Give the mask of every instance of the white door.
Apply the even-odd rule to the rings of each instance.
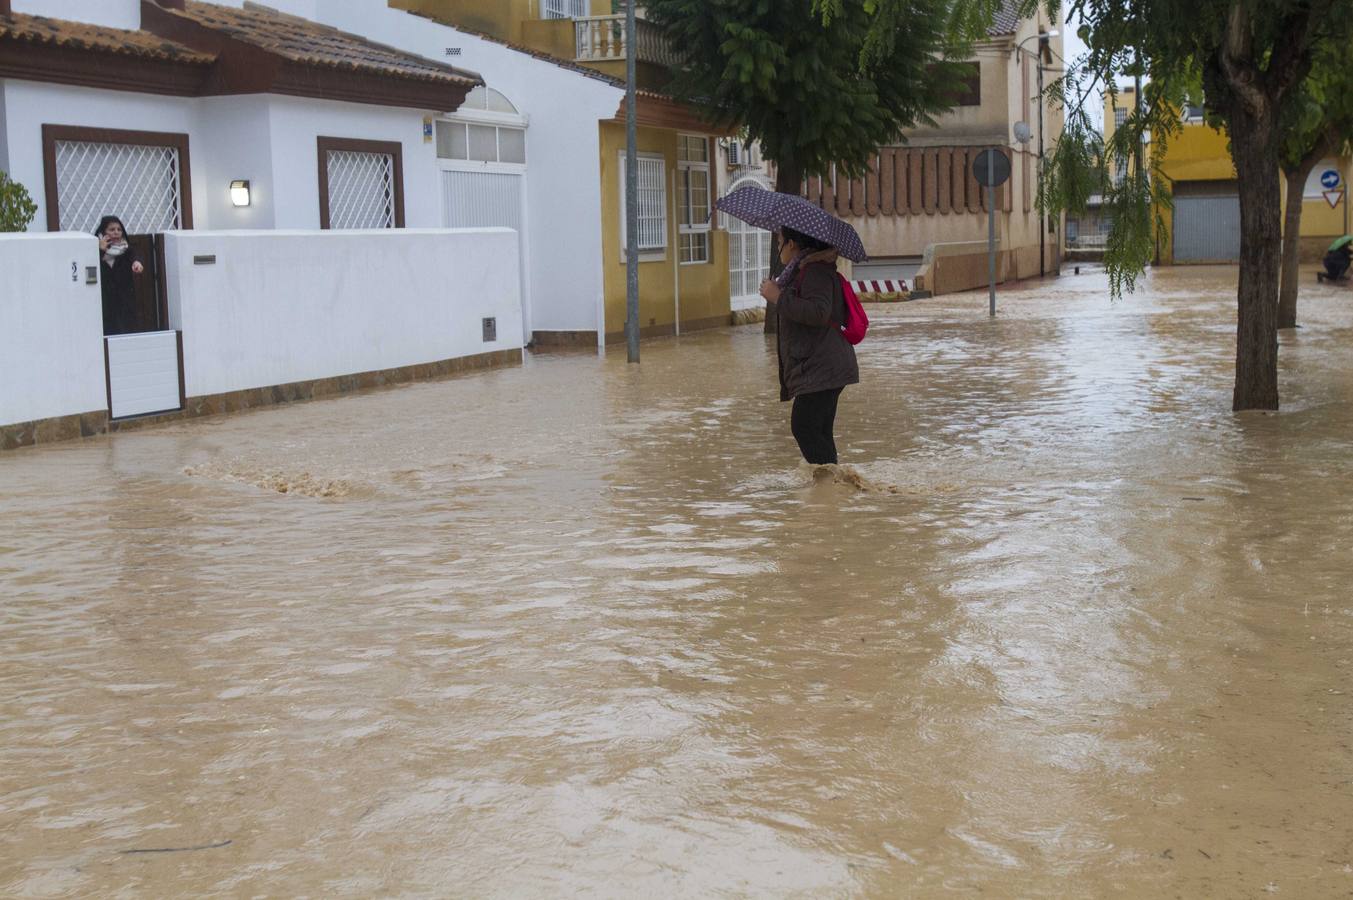
[[[104,337],[110,416],[115,419],[177,410],[181,408],[183,384],[180,371],[181,337],[177,331],[158,331]]]
[[[530,343],[532,327],[529,313],[526,245],[524,238],[524,175],[444,169],[442,173],[442,205],[444,226],[453,228],[486,227],[506,227],[514,229],[518,234],[523,333],[524,342]]]
[[[756,228],[725,214],[721,214],[723,226],[729,236],[730,306],[733,310],[759,308],[765,304],[759,293],[760,284],[769,274],[769,258],[771,243],[771,232]],[[770,189],[768,183],[756,176],[740,178],[727,188],[729,193],[748,184],[753,184]]]
[[[759,307],[765,304],[759,293],[760,283],[768,277],[771,235],[769,231],[755,228],[732,217],[728,217],[730,284],[730,305],[733,310]]]

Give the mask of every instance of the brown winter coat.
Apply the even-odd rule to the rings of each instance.
[[[839,388],[859,382],[859,370],[854,348],[839,331],[846,314],[844,301],[835,269],[836,250],[828,250],[810,255],[802,262],[800,271],[782,291],[779,301],[775,304],[777,320],[777,345],[782,402],[804,394]]]

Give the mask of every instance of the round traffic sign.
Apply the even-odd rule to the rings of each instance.
[[[1341,177],[1338,171],[1334,169],[1325,169],[1320,176],[1320,182],[1323,188],[1327,190],[1332,190],[1340,185]]]
[[[993,149],[987,149],[978,154],[973,163],[972,170],[975,177],[979,184],[983,186],[998,186],[1004,183],[1011,175],[1011,165],[1008,155]]]

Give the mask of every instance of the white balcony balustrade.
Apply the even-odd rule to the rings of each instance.
[[[576,58],[578,62],[600,62],[627,59],[628,49],[625,37],[625,15],[610,15],[575,18]],[[672,67],[679,63],[679,59],[659,29],[650,22],[641,19],[636,22],[637,61]]]

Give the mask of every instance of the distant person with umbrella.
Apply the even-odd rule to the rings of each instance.
[[[839,254],[859,262],[867,258],[855,229],[800,197],[752,186],[737,190],[716,202],[717,208],[750,224],[777,232],[783,269],[777,278],[763,281],[760,294],[771,306],[777,322],[777,351],[781,402],[793,399],[791,430],[805,461],[815,465],[839,463],[833,428],[839,399],[845,386],[860,382],[855,350],[840,332],[846,317],[846,305],[835,268]]]
[[[1322,273],[1317,273],[1318,282],[1346,280],[1350,264],[1353,260],[1353,235],[1344,235],[1331,244],[1322,261],[1326,271]]]

